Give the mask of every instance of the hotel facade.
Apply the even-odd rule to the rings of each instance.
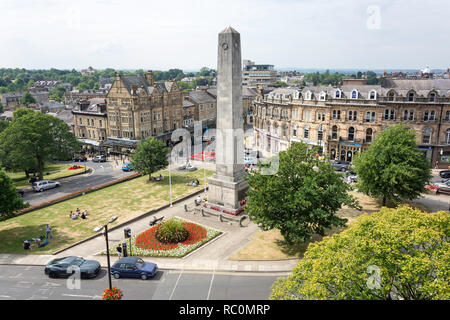
[[[364,80],[345,80],[341,86],[319,86],[299,88],[278,88],[267,94],[260,88],[254,102],[254,125],[253,148],[262,152],[263,156],[269,157],[288,148],[291,143],[301,141],[310,145],[319,146],[320,154],[327,155],[332,159],[352,162],[355,155],[366,150],[382,130],[397,123],[404,123],[416,132],[418,147],[434,166],[436,162],[440,168],[448,168],[450,164],[450,79],[392,80],[383,75],[381,85],[367,85]]]

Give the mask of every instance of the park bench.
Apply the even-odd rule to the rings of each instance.
[[[150,221],[149,226],[153,226],[155,225],[159,222],[163,220],[164,216],[163,217],[155,219]]]

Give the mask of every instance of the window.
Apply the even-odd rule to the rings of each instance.
[[[424,113],[423,121],[424,119],[424,121],[428,121],[429,119],[429,112],[427,109]]]
[[[395,121],[395,110],[393,109],[390,110],[390,115],[389,120],[393,121],[394,119]]]
[[[349,111],[348,114],[348,120],[351,121],[352,121],[353,117],[353,111]]]
[[[414,110],[410,110],[409,113],[409,121],[413,121],[414,119]]]
[[[311,91],[308,90],[306,94],[305,100],[306,99],[307,100],[311,100],[312,99],[312,95]]]
[[[341,90],[336,90],[335,93],[335,98],[341,98]]]
[[[375,112],[372,112],[371,117],[371,122],[374,123],[375,121]]]
[[[447,112],[446,110],[445,116],[445,120],[443,121],[449,122],[450,120],[450,110],[448,110]]]
[[[447,129],[445,133],[445,144],[449,145],[450,143],[450,129]]]
[[[293,109],[292,115],[293,119],[298,120],[298,109]]]
[[[377,94],[375,90],[373,90],[369,92],[369,99],[371,100],[375,100],[377,96]]]
[[[323,140],[323,130],[321,124],[318,129],[318,140],[321,141]]]
[[[338,128],[335,124],[332,128],[332,133],[331,138],[336,140],[338,135]]]
[[[404,110],[404,113],[403,120],[406,121],[408,120],[408,110]]]
[[[353,90],[351,96],[352,99],[357,99],[358,97],[358,91],[357,90]]]
[[[365,122],[370,122],[371,117],[371,113],[370,112],[366,112],[366,115]]]
[[[304,138],[308,138],[309,136],[309,126],[305,126],[304,131]]]
[[[320,95],[319,99],[322,101],[325,101],[327,96],[328,95],[324,92],[321,92]]]
[[[390,92],[388,95],[388,101],[394,101],[395,99],[395,93],[394,92]]]
[[[294,123],[292,129],[293,127],[292,133],[293,131],[293,136],[297,136],[297,125],[298,124]]]
[[[370,128],[369,127],[366,131],[366,137],[365,139],[367,143],[371,142],[372,140],[373,130]]]
[[[414,101],[415,94],[413,93],[415,92],[410,92],[408,95],[408,101],[412,102],[413,101]]]
[[[355,131],[354,127],[349,127],[348,132],[348,139],[349,141],[353,141],[354,139],[354,135]]]
[[[423,132],[422,143],[427,144],[429,144],[431,142],[431,138],[432,132],[431,128],[424,128]]]
[[[431,109],[430,114],[429,120],[431,121],[435,121],[435,112],[436,111],[432,110]]]
[[[278,135],[278,123],[276,122],[274,122],[273,127],[273,131],[274,135]]]
[[[389,109],[385,109],[384,118],[384,120],[388,120],[389,118]]]
[[[435,102],[436,94],[437,93],[434,92],[430,93],[429,97],[429,101],[431,102]]]
[[[323,112],[318,112],[317,115],[317,120],[320,121],[325,121],[325,113]]]
[[[282,136],[285,137],[287,136],[287,126],[286,124],[282,124]]]

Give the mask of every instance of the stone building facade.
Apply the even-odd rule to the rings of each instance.
[[[152,71],[148,71],[148,73],[141,75],[121,75],[117,73],[113,83],[106,97],[108,125],[108,140],[103,145],[113,152],[121,153],[126,151],[128,153],[135,148],[140,140],[153,136],[161,139],[168,143],[170,139],[173,130],[183,127],[183,119],[182,92],[177,85],[175,81],[155,82]]]
[[[327,155],[332,159],[338,159],[351,162],[356,154],[364,151],[382,130],[399,122],[406,124],[416,132],[418,147],[434,166],[437,162],[439,167],[446,168],[450,165],[450,79],[393,80],[383,77],[381,85],[370,85],[349,80],[339,87],[321,86],[298,88],[279,88],[265,95],[260,88],[254,102],[255,117],[254,128],[254,147],[267,157],[288,148],[292,142],[302,141],[308,144],[320,146],[320,153]]]
[[[80,101],[76,107],[72,111],[74,128],[73,130],[75,135],[83,144],[85,149],[89,152],[93,152],[100,151],[100,144],[107,140],[107,133],[108,123],[105,99],[97,98],[92,98],[94,99]]]

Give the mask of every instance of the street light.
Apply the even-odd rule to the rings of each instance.
[[[118,217],[113,215],[105,225],[94,228],[93,231],[97,233],[103,229],[104,229],[104,233],[106,241],[107,258],[108,272],[109,285],[109,289],[112,290],[112,285],[110,268],[110,259],[109,250],[108,231],[108,224],[114,222]]]
[[[171,162],[171,154],[169,154],[169,164],[168,168],[169,174],[169,186],[170,202],[170,207],[173,207],[172,200],[172,196],[171,179],[171,174],[170,170]]]

